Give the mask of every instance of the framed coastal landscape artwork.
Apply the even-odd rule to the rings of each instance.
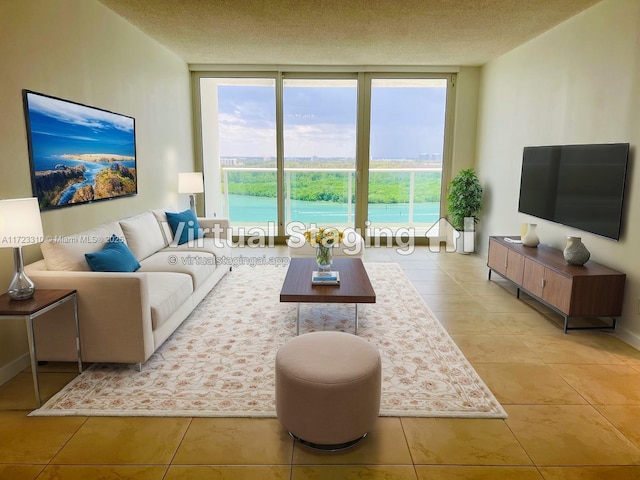
[[[23,89],[23,95],[27,132],[33,195],[37,197],[41,210],[58,208],[129,196],[137,194],[135,127],[135,118],[124,115]]]

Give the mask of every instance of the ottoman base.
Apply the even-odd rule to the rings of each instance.
[[[346,450],[354,446],[366,437],[367,433],[358,438],[351,441],[339,444],[318,444],[304,440],[289,432],[289,434],[294,440],[307,447],[315,450],[332,452],[336,452]]]

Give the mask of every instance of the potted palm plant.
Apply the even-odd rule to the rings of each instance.
[[[482,197],[483,189],[473,168],[469,168],[460,171],[449,184],[449,191],[447,197],[448,204],[449,220],[454,229],[459,232],[463,232],[465,218],[473,218],[474,226],[478,219],[478,214],[482,206]],[[462,246],[464,235],[461,235],[458,239],[458,246]],[[473,249],[461,248],[465,252],[469,252]]]

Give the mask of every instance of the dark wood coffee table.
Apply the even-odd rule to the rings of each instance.
[[[299,334],[300,312],[300,303],[355,303],[355,334],[357,334],[358,324],[358,303],[376,303],[376,295],[363,264],[360,258],[334,258],[331,270],[340,272],[340,285],[313,285],[311,281],[312,272],[318,268],[315,258],[292,258],[280,293],[280,302],[297,302],[296,334]]]

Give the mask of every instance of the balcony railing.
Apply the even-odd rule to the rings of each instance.
[[[284,168],[285,222],[296,220],[305,221],[304,216],[314,215],[314,221],[322,224],[322,215],[330,215],[329,210],[335,210],[330,224],[337,226],[353,226],[355,213],[354,195],[356,170],[348,168]],[[277,223],[276,168],[238,167],[222,166],[222,174],[224,205],[223,212],[230,220],[232,227],[247,227],[256,226],[265,227],[272,221],[272,229]],[[373,224],[392,228],[403,227],[417,228],[424,231],[437,222],[440,213],[439,202],[429,202],[428,210],[434,210],[433,214],[425,213],[425,202],[416,202],[416,176],[428,172],[437,173],[441,178],[442,167],[428,167],[424,168],[373,168],[369,170],[370,180],[374,175],[387,174],[407,174],[409,178],[397,187],[405,191],[398,193],[402,198],[391,203],[369,203],[369,218]],[[345,176],[342,193],[346,200],[342,202],[312,201],[302,201],[291,198],[292,192],[297,186],[295,176],[299,174],[341,174]],[[263,196],[244,197],[242,206],[234,207],[234,195],[229,195],[230,175],[237,172],[248,173],[273,173],[272,192],[263,192]],[[299,211],[300,206],[313,206],[313,212]],[[394,216],[393,211],[401,211],[400,218],[395,221],[389,220]],[[254,219],[249,213],[250,209],[258,212]],[[265,218],[265,212],[271,212],[270,218]],[[265,197],[264,193],[268,193],[272,197]],[[377,193],[370,191],[370,196]],[[408,189],[405,185],[408,179]],[[339,216],[341,221],[335,220]]]

